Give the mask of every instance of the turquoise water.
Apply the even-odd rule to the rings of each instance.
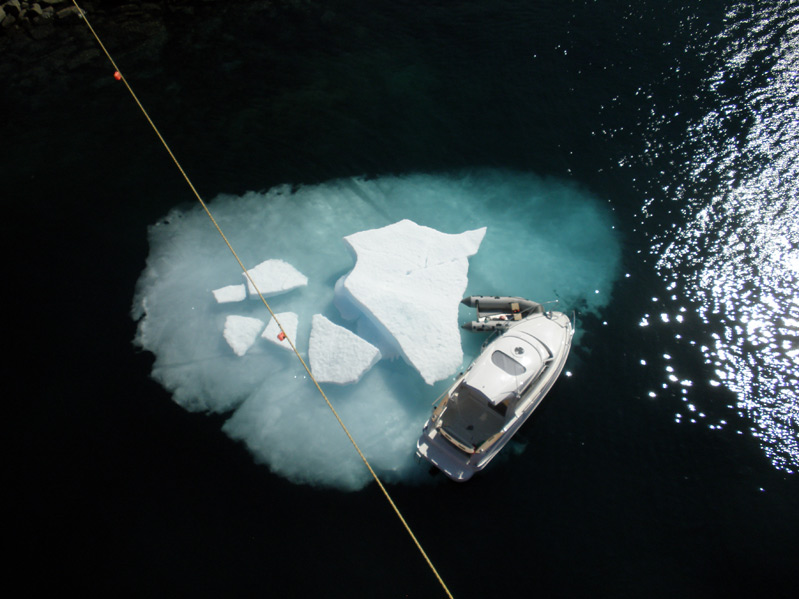
[[[334,284],[354,267],[353,257],[342,239],[362,230],[381,228],[406,218],[446,233],[458,233],[480,227],[488,228],[476,256],[471,257],[466,294],[508,294],[534,298],[564,312],[597,313],[608,303],[621,266],[621,244],[608,205],[573,183],[510,171],[484,170],[454,175],[413,175],[342,180],[294,189],[282,187],[241,197],[223,196],[210,203],[211,212],[246,266],[277,258],[288,262],[309,278],[308,286],[268,299],[273,311],[297,313],[300,325],[294,343],[307,360],[311,317],[320,313],[356,333],[360,331],[334,307]],[[231,253],[220,251],[220,240],[200,207],[175,211],[150,229],[150,254],[134,302],[134,316],[139,322],[136,344],[154,354],[153,376],[187,409],[233,414],[223,428],[234,438],[242,440],[269,469],[294,481],[350,490],[361,488],[372,479],[294,355],[258,343],[244,356],[238,356],[221,340],[226,317],[232,315],[268,320],[269,314],[260,302],[217,304],[210,290],[242,281]],[[382,479],[393,482],[425,480],[427,468],[415,462],[415,444],[434,400],[476,356],[485,336],[462,332],[465,359],[438,384],[429,386],[405,360],[389,355],[359,383],[328,388],[338,412]],[[424,339],[438,313],[428,308],[426,317],[413,324],[417,337]],[[464,306],[461,322],[474,318]]]
[[[505,454],[466,486],[410,474],[411,461],[395,472],[390,451],[381,463],[394,498],[455,596],[790,596],[797,537],[796,257],[797,243],[797,2],[682,2],[461,3],[350,2],[225,13],[225,19],[170,23],[165,45],[117,58],[200,191],[233,227],[231,236],[253,262],[264,259],[254,237],[309,272],[309,292],[284,297],[331,316],[330,286],[353,265],[340,236],[407,217],[451,233],[488,225],[485,242],[470,262],[469,293],[485,291],[557,298],[577,310],[581,335],[563,377]],[[438,584],[373,485],[353,469],[346,485],[322,463],[311,475],[280,441],[260,448],[230,439],[230,411],[251,395],[252,378],[217,379],[218,354],[207,351],[218,332],[201,318],[187,327],[178,303],[196,301],[193,288],[236,282],[240,274],[193,206],[194,200],[123,89],[102,66],[76,71],[18,99],[4,95],[4,121],[5,238],[13,242],[8,299],[16,372],[38,372],[9,378],[10,402],[24,408],[10,419],[14,559],[47,575],[24,578],[29,587],[154,595],[288,595],[437,596]],[[161,255],[173,270],[161,320],[178,349],[210,353],[212,365],[176,384],[164,378],[165,350],[139,351],[130,312],[146,262]],[[376,366],[380,378],[432,393],[401,361]],[[173,247],[146,229],[169,214],[184,214],[163,230],[180,231]],[[531,250],[518,281],[497,265]],[[363,425],[370,447],[385,451],[385,429]],[[315,431],[323,415],[312,407],[303,433]],[[258,410],[237,419],[259,432]],[[475,337],[463,337],[466,357],[477,351]]]

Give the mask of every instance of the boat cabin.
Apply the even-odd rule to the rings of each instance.
[[[451,393],[439,419],[438,428],[452,443],[467,453],[473,453],[493,437],[503,431],[503,427],[516,416],[516,412],[523,400],[525,392],[544,370],[550,357],[549,351],[536,339],[528,335],[520,336],[505,334],[496,344],[493,351],[483,355],[471,366],[458,385]]]

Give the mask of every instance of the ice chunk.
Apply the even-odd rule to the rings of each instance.
[[[290,312],[285,312],[274,315],[281,324],[286,334],[291,339],[292,343],[296,344],[298,323],[298,317],[296,313]],[[271,342],[287,350],[291,351],[291,347],[287,340],[280,338],[281,329],[273,317],[267,326],[264,330],[261,336]]]
[[[468,257],[476,253],[486,232],[486,227],[457,234],[446,234],[406,219],[388,226],[356,233],[344,238],[356,256],[355,268],[336,285],[337,303],[343,314],[352,314],[355,307],[369,320],[368,324],[391,342],[408,363],[416,369],[429,385],[455,372],[462,365],[463,357],[458,319],[458,307],[467,283]]]
[[[312,321],[312,328],[309,345],[309,358],[312,371],[318,382],[328,382],[342,384],[358,382],[364,373],[368,370],[380,359],[381,355],[378,349],[347,329],[333,323],[321,314],[314,314]]]
[[[264,322],[257,318],[234,315],[228,315],[225,321],[224,330],[223,334],[226,341],[238,356],[243,356],[254,343],[260,332],[263,330]]]
[[[238,302],[243,300],[247,297],[246,287],[243,283],[238,285],[229,285],[212,291],[215,298],[218,303],[225,303]]]
[[[282,260],[276,259],[269,259],[248,270],[250,277],[264,297],[276,295],[300,287],[307,285],[308,279],[290,264]],[[246,283],[249,295],[257,299],[258,295],[250,280],[245,276]]]

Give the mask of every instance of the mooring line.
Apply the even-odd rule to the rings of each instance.
[[[285,331],[273,311],[219,225],[210,210],[151,118],[113,58],[92,26],[85,13],[78,4],[76,0],[72,1],[80,17],[85,23],[102,50],[114,68],[114,77],[123,83],[166,150],[227,247],[273,319],[318,391],[333,414],[393,510],[448,597],[453,597],[445,583],[381,481],[311,371],[306,362],[302,357],[290,337]]]

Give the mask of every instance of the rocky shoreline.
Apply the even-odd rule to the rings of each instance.
[[[67,5],[66,0],[41,0],[33,3],[17,0],[8,0],[0,6],[0,31],[5,32],[15,29],[23,29],[35,39],[47,36],[53,29],[52,22],[77,15],[78,9],[73,5]]]
[[[102,52],[82,21],[81,13],[71,0],[0,0],[0,76],[8,89],[23,91],[64,76],[73,76],[82,69],[105,66],[100,59]],[[78,3],[107,46],[115,55],[156,60],[167,40],[170,26],[191,26],[201,20],[206,27],[210,20],[224,19],[233,14],[240,17],[249,13],[267,14],[276,20],[283,11],[310,13],[317,8],[313,0],[161,0],[147,2],[134,2],[122,0],[85,0]]]

